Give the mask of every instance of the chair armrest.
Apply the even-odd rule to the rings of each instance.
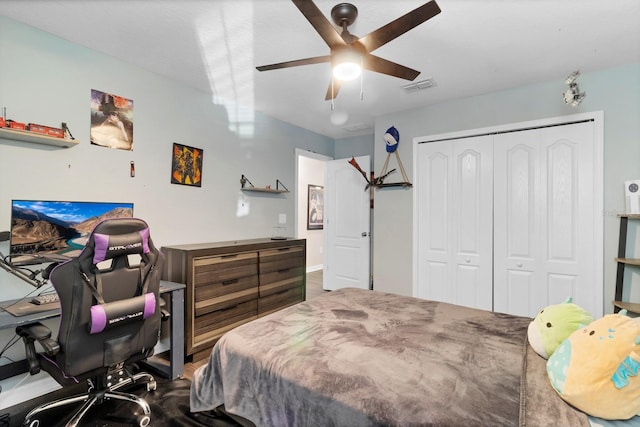
[[[38,341],[49,356],[54,356],[59,352],[60,348],[59,343],[55,340],[51,338],[51,330],[45,326],[38,322],[31,324],[17,327],[16,332],[23,340],[25,344],[26,358],[28,362],[31,375],[34,375],[40,372],[40,366],[37,357],[37,353],[35,349],[35,341]]]

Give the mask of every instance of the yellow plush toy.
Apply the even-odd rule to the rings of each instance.
[[[607,315],[572,333],[555,351],[547,361],[547,372],[553,387],[565,401],[588,414],[605,419],[628,419],[640,413],[640,319],[631,319],[624,310],[619,313]]]

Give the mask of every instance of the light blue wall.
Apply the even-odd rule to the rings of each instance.
[[[282,212],[288,217],[286,234],[293,237],[295,216],[294,192],[281,195],[240,192],[240,178],[243,173],[257,186],[275,185],[277,178],[289,189],[295,189],[295,149],[300,148],[333,157],[334,140],[251,111],[243,123],[230,123],[225,106],[214,103],[210,95],[0,16],[0,108],[7,107],[7,118],[57,127],[65,121],[80,145],[67,149],[61,149],[0,139],[0,232],[10,228],[10,199],[78,200],[89,201],[130,201],[135,203],[135,215],[148,220],[156,246],[261,237],[269,237]],[[96,89],[134,100],[134,148],[132,152],[92,146],[89,139],[91,89]],[[170,184],[171,152],[173,142],[204,149],[204,159],[201,188]],[[31,286],[0,269],[0,300],[19,298],[35,290]],[[16,360],[23,357],[23,347],[19,343],[6,354]],[[14,335],[10,330],[0,334],[0,347]],[[136,177],[131,179],[129,173],[130,161],[135,161]],[[248,215],[238,215],[239,204],[248,205]],[[0,243],[0,253],[8,255],[8,242]]]
[[[374,137],[371,133],[370,135],[364,135],[345,138],[335,140],[334,159],[348,158],[355,156],[360,156],[369,155],[373,161],[374,157]]]
[[[563,103],[562,94],[566,89],[563,75],[555,81],[458,100],[380,117],[375,121],[375,169],[380,170],[386,156],[382,136],[389,126],[394,125],[400,130],[401,142],[398,149],[404,166],[411,180],[413,176],[413,137],[430,135],[600,110],[604,111],[604,211],[602,215],[604,226],[604,275],[603,279],[605,312],[612,312],[611,302],[614,290],[619,220],[616,215],[624,211],[623,181],[640,178],[640,63],[583,74],[578,79],[580,89],[588,95],[576,109]],[[387,189],[375,191],[374,262],[375,268],[374,285],[376,289],[408,295],[412,294],[413,196],[412,189]]]
[[[295,182],[295,148],[333,156],[334,140],[252,111],[242,124],[229,123],[226,107],[215,103],[210,95],[0,16],[0,107],[7,107],[7,118],[53,126],[66,122],[80,145],[67,149],[53,149],[43,146],[0,140],[0,230],[8,230],[10,223],[10,202],[12,198],[53,200],[130,201],[135,203],[135,215],[146,219],[150,224],[154,240],[158,246],[185,243],[238,239],[270,236],[280,213],[288,214],[287,234],[294,235],[294,193],[280,195],[240,192],[240,178],[243,173],[257,186],[275,185],[277,179],[293,190]],[[134,148],[132,152],[90,145],[89,138],[91,88],[134,100]],[[204,161],[201,188],[170,184],[171,150],[174,142],[204,149]],[[2,299],[19,296],[8,290],[1,271]],[[136,178],[129,177],[129,161],[135,161]],[[237,214],[240,203],[248,207],[248,215]]]

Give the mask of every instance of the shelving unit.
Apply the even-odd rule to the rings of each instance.
[[[276,178],[276,188],[256,187],[253,185],[245,175],[242,175],[240,180],[241,184],[241,190],[247,192],[252,192],[275,193],[287,193],[290,191]],[[249,187],[246,186],[248,183]]]
[[[640,220],[640,214],[621,214],[617,216],[620,218],[619,244],[617,261],[617,272],[614,304],[614,312],[618,312],[622,309],[625,309],[629,312],[640,314],[640,303],[635,303],[627,301],[623,301],[624,275],[626,267],[631,267],[636,268],[640,267],[640,258],[627,258],[626,255],[628,224],[628,220]]]
[[[6,128],[0,128],[0,140],[5,139],[30,143],[67,148],[78,145],[78,141],[61,138],[53,137],[28,131],[17,130]]]

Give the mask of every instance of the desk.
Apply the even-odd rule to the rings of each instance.
[[[175,379],[182,376],[184,367],[184,294],[185,284],[161,280],[160,285],[160,293],[169,295],[171,312],[170,319],[170,356],[167,364],[157,355],[148,359],[147,364],[168,378]],[[0,308],[0,330],[14,328],[24,325],[57,317],[60,315],[60,308],[16,317]],[[0,366],[0,380],[28,371],[26,360]],[[7,306],[17,301],[4,301],[1,306]]]

